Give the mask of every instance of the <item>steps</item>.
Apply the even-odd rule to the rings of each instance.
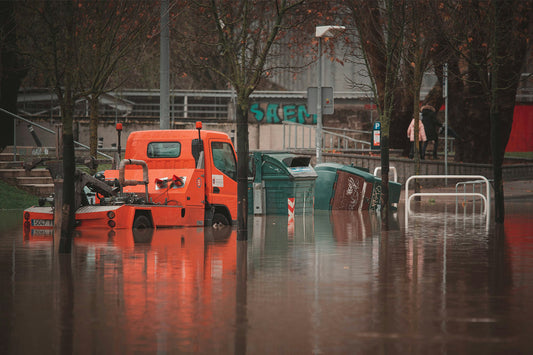
[[[0,153],[0,179],[10,184],[39,197],[46,197],[52,194],[54,190],[53,181],[47,169],[41,168],[37,168],[27,172],[24,168],[23,156],[20,153],[29,158],[24,152],[31,152],[31,149],[23,149],[26,147],[17,147],[17,154],[15,158],[12,148],[7,147],[4,151]]]

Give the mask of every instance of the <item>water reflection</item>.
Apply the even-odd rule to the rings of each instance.
[[[312,216],[296,216],[293,222],[285,216],[251,216],[249,241],[237,241],[235,230],[194,228],[146,230],[141,233],[82,230],[76,233],[72,255],[54,255],[52,237],[40,234],[23,236],[20,222],[7,226],[0,234],[0,303],[4,318],[0,330],[1,353],[130,353],[134,352],[199,353],[471,353],[526,353],[533,350],[529,337],[532,332],[533,263],[532,204],[507,204],[505,228],[486,230],[484,223],[463,215],[456,216],[453,207],[431,206],[410,219],[408,231],[398,221],[404,221],[403,209],[397,211],[391,231],[382,231],[379,215],[366,212],[319,212]]]

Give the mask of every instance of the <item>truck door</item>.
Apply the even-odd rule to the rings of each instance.
[[[237,203],[237,166],[235,154],[232,144],[229,142],[212,139],[207,141],[206,163],[205,167],[206,173],[206,193],[208,202],[211,204],[225,205],[230,211],[232,219],[236,221]]]

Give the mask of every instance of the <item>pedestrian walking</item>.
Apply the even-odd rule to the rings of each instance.
[[[414,130],[415,121],[414,118],[413,118],[408,128],[407,132],[407,136],[410,140],[411,144],[411,148],[410,150],[409,157],[411,160],[414,156],[414,144],[415,139]],[[425,156],[423,155],[422,146],[423,148],[423,143],[427,140],[426,135],[424,128],[424,126],[420,120],[419,121],[419,136],[418,134],[419,142],[419,146],[420,158],[423,160]]]
[[[434,107],[430,105],[425,105],[421,108],[422,118],[422,122],[424,127],[425,133],[427,138],[422,147],[421,156],[425,156],[426,150],[429,142],[433,141],[433,159],[437,159],[438,143],[438,134],[439,130],[442,125],[437,119],[436,111]]]

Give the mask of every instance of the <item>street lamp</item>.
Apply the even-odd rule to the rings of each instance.
[[[316,30],[315,35],[319,40],[318,45],[318,72],[317,95],[317,110],[316,112],[317,116],[316,139],[316,164],[322,163],[322,115],[323,111],[322,104],[322,59],[321,61],[322,53],[322,38],[327,37],[334,37],[336,33],[345,29],[345,26],[316,26]]]

